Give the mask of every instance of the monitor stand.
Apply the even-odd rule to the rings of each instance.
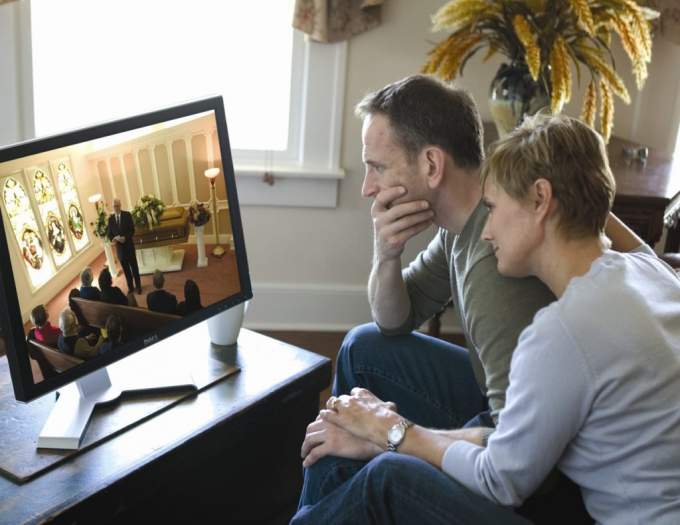
[[[125,392],[173,389],[183,387],[197,389],[196,384],[190,373],[180,369],[165,368],[153,374],[147,367],[137,370],[136,374],[125,373],[123,377],[117,377],[112,381],[107,368],[97,370],[59,390],[59,396],[39,436],[37,446],[39,448],[77,450],[80,446],[82,438],[95,406],[115,401]]]

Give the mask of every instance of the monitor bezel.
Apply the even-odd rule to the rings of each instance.
[[[251,298],[252,292],[236,185],[223,101],[221,96],[202,99],[47,137],[34,139],[9,146],[0,149],[0,163],[65,147],[163,122],[206,112],[214,111],[224,176],[240,285],[240,291],[200,310],[149,333],[135,341],[131,341],[104,354],[38,383],[34,383],[13,271],[10,260],[5,228],[0,226],[0,297],[6,306],[4,310],[0,308],[2,328],[0,334],[5,339],[7,356],[15,397],[18,401],[27,402],[37,398],[154,344],[162,344],[171,336]]]

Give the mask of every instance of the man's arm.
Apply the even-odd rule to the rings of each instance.
[[[125,241],[132,238],[135,232],[134,221],[130,212],[125,212],[127,219],[125,222],[125,226],[124,231],[121,232],[121,235],[125,237]]]
[[[107,238],[112,242],[115,236],[113,229],[113,223],[114,225],[113,217],[109,216],[108,220],[107,229]]]
[[[611,249],[621,252],[630,252],[645,244],[643,240],[614,214],[610,211],[605,227],[605,235],[611,240],[612,244]]]
[[[405,189],[401,187],[393,187],[382,191],[376,196],[371,211],[374,227],[374,256],[372,269],[369,278],[368,289],[369,301],[374,319],[380,327],[390,329],[398,328],[405,323],[410,313],[411,304],[401,271],[401,255],[408,240],[429,227],[432,223],[433,212],[429,208],[427,201],[412,201],[393,205],[394,201],[405,194]]]

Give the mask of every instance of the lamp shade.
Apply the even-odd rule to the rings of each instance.
[[[88,197],[88,202],[93,203],[95,203],[101,200],[102,195],[99,193],[95,194],[94,194]]]
[[[204,174],[206,178],[210,179],[212,181],[218,176],[220,172],[220,168],[210,168],[206,170],[205,170]]]

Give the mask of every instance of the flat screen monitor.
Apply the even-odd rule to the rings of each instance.
[[[25,402],[68,384],[249,299],[252,295],[223,102],[221,97],[213,97],[0,149],[0,208],[2,216],[0,231],[0,323],[16,399]],[[134,260],[140,272],[140,283],[136,280]],[[60,345],[58,329],[64,329]]]

